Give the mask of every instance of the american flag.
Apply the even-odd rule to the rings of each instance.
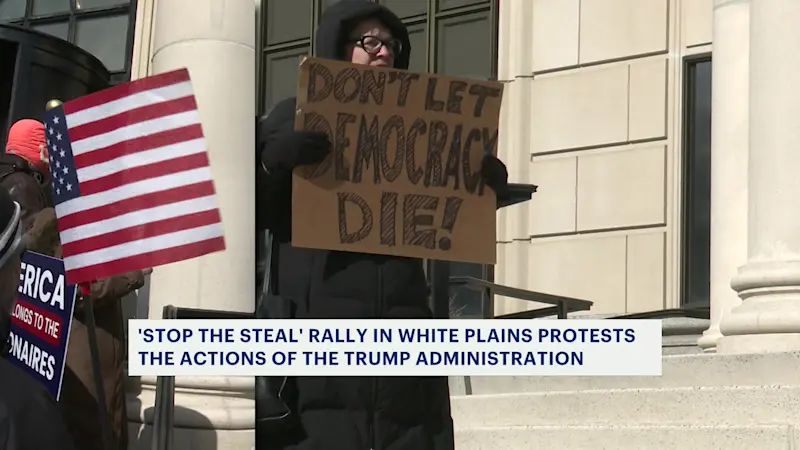
[[[225,249],[222,225],[199,115],[188,70],[183,69],[137,80],[67,102],[45,113],[45,124],[54,202],[68,284],[75,284],[192,258]]]

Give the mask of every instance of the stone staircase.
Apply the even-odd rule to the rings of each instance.
[[[674,425],[627,426],[599,425],[598,426],[524,427],[501,427],[464,430],[457,432],[457,450],[497,449],[535,449],[638,450],[697,450],[720,449],[775,450],[793,449],[792,440],[792,426],[686,426]]]
[[[800,353],[749,355],[715,355],[697,354],[664,356],[662,377],[472,377],[468,384],[472,395],[455,395],[452,401],[458,450],[504,449],[615,450],[797,450],[794,442],[800,438]]]

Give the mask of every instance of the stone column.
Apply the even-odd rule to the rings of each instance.
[[[797,81],[797,74],[800,69],[800,53],[796,50],[800,39],[800,0],[760,0],[751,2],[750,36],[750,147],[748,166],[748,260],[732,281],[732,285],[744,302],[723,318],[720,327],[723,336],[718,342],[718,353],[749,353],[800,350],[800,85]]]
[[[184,67],[188,68],[192,79],[205,135],[226,237],[226,251],[155,269],[150,280],[149,318],[161,318],[164,305],[220,310],[253,312],[255,305],[254,291],[255,281],[254,251],[255,245],[253,155],[255,140],[255,3],[251,0],[158,0],[154,6],[151,60],[151,75]],[[176,378],[174,448],[251,449],[254,444],[254,423],[253,378]],[[129,402],[129,417],[138,417],[140,424],[131,423],[132,450],[150,449],[150,426],[141,426],[142,422],[151,421],[155,379],[142,379],[138,398]]]
[[[705,352],[715,352],[718,339],[722,337],[720,330],[721,318],[742,302],[731,286],[730,281],[738,269],[747,259],[747,176],[749,115],[748,111],[749,97],[749,34],[750,0],[714,0],[713,20],[712,89],[711,211],[710,286],[711,325],[697,342]]]

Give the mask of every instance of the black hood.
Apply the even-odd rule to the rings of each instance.
[[[411,49],[407,28],[397,16],[386,7],[366,0],[342,0],[325,10],[321,17],[316,36],[316,56],[329,59],[344,60],[345,41],[356,24],[368,18],[376,18],[390,30],[394,38],[400,40],[402,44],[402,51],[394,58],[394,68],[408,69]]]

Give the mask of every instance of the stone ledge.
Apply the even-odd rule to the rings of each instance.
[[[786,353],[732,355],[706,354],[672,355],[663,357],[662,370],[663,375],[659,377],[470,377],[467,390],[457,390],[452,393],[493,394],[523,392],[577,391],[603,389],[734,386],[751,386],[774,385],[800,386],[800,377],[796,374],[800,363],[800,352],[788,352]]]
[[[549,448],[563,450],[640,450],[644,449],[665,450],[701,449],[708,450],[792,450],[792,427],[784,425],[775,426],[645,426],[641,427],[623,426],[604,426],[596,427],[586,426],[564,427],[517,427],[483,428],[456,431],[456,447],[460,450],[526,450],[534,448]]]
[[[230,430],[253,430],[255,421],[255,401],[253,395],[254,377],[177,377],[174,395],[174,428]],[[144,378],[139,379],[129,378],[126,395],[128,418],[130,423],[151,424],[155,413],[156,385],[149,383],[156,380]]]
[[[217,430],[209,428],[197,429],[176,427],[173,431],[173,444],[171,449],[180,450],[250,450],[255,449],[255,431],[251,430]],[[152,450],[152,426],[139,423],[129,422],[129,450]]]
[[[756,386],[750,387],[723,387],[596,390],[588,391],[463,396],[452,398],[453,419],[458,428],[522,426],[614,425],[618,424],[637,425],[699,424],[710,425],[773,424],[800,424],[800,386]]]

